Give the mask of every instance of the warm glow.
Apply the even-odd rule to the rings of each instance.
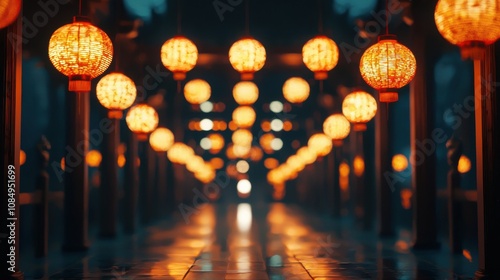
[[[184,80],[186,77],[186,73],[194,68],[197,62],[198,58],[198,51],[196,46],[193,42],[186,38],[182,36],[177,36],[173,38],[166,41],[163,45],[161,49],[161,60],[163,64],[169,71],[173,72],[173,76],[174,80]]]
[[[325,134],[333,140],[338,142],[343,140],[348,136],[350,132],[351,126],[349,122],[344,115],[340,114],[333,114],[326,119],[323,124],[323,130]]]
[[[237,220],[236,222],[238,230],[241,233],[245,233],[250,231],[252,224],[252,212],[251,205],[247,203],[241,203],[239,204],[238,204],[236,216]],[[247,191],[247,187],[246,186],[243,190],[246,192],[241,192],[239,188],[238,191],[243,194],[248,194],[251,192]],[[238,267],[237,269],[245,270],[249,270],[251,268],[249,267],[244,267],[240,268]],[[238,186],[240,186],[240,182],[244,182],[242,181],[238,182]],[[242,249],[241,252],[245,252]],[[247,185],[245,181],[245,186]],[[250,190],[251,190],[251,184],[250,186]]]
[[[273,158],[267,158],[264,162],[264,166],[268,169],[272,169],[276,168],[279,164],[278,160],[277,160]]]
[[[349,165],[345,162],[342,162],[339,166],[339,173],[340,177],[348,177],[350,173],[350,169]]]
[[[373,119],[377,112],[377,103],[374,97],[368,93],[363,91],[354,91],[346,96],[343,101],[342,106],[342,112],[349,122],[353,123],[355,125],[353,127],[354,131],[362,131],[366,130],[366,123]]]
[[[240,173],[244,174],[248,172],[250,168],[250,166],[248,162],[244,160],[241,160],[237,162],[236,167],[237,171]]]
[[[260,137],[259,142],[260,146],[268,153],[273,151],[271,145],[272,140],[276,138],[275,137],[272,133],[266,133]]]
[[[284,106],[282,102],[278,101],[272,101],[269,106],[271,111],[275,113],[279,113],[283,112]]]
[[[209,163],[213,169],[222,169],[224,166],[224,161],[220,158],[214,158],[210,160]]]
[[[466,156],[462,155],[459,160],[457,169],[460,173],[464,174],[470,171],[471,169],[471,163],[470,159]]]
[[[263,151],[259,147],[253,146],[250,151],[250,160],[257,162],[261,160],[263,156]]]
[[[247,128],[251,127],[254,123],[256,119],[256,114],[253,108],[249,106],[240,106],[234,110],[232,114],[233,121],[234,121],[236,125],[240,128]]]
[[[234,43],[231,47],[229,51],[229,59],[232,66],[236,71],[240,72],[242,76],[242,80],[253,80],[253,74],[261,69],[264,65],[266,61],[266,51],[263,45],[258,41],[252,38],[244,38]]]
[[[297,151],[297,155],[306,165],[311,164],[315,162],[317,158],[317,156],[316,152],[307,146],[301,148]]]
[[[252,186],[250,181],[246,179],[242,179],[244,180],[240,180],[237,184],[237,189],[239,193],[244,194],[248,194],[251,192]]]
[[[409,189],[404,189],[400,192],[402,207],[407,210],[410,209],[411,209],[411,199],[413,195],[412,191]]]
[[[500,8],[500,2],[497,0],[439,0],[436,6],[434,17],[437,28],[443,37],[451,43],[460,47],[462,51],[462,58],[480,59],[485,46],[493,43],[500,38],[500,25],[498,24],[500,20],[499,12]]]
[[[239,129],[235,131],[232,136],[232,140],[235,145],[242,146],[246,146],[250,147],[252,143],[253,139],[253,135],[252,134],[249,130],[243,129]]]
[[[208,136],[209,141],[210,139],[211,144],[211,148],[210,148],[212,152],[217,152],[223,149],[225,144],[225,141],[223,136],[217,133],[213,133]]]
[[[121,117],[121,111],[126,109],[130,107],[134,102],[136,98],[137,92],[136,86],[132,80],[128,77],[121,73],[110,73],[102,78],[98,83],[96,89],[96,94],[97,98],[101,105],[111,111],[119,111],[117,115]],[[112,116],[110,113],[110,117]]]
[[[18,0],[0,0],[0,29],[8,26],[15,21],[20,12],[22,4],[22,1]]]
[[[271,144],[270,145],[272,150],[277,151],[281,150],[282,149],[284,144],[282,140],[279,138],[274,138],[271,142]]]
[[[26,161],[26,153],[22,150],[20,150],[20,155],[19,159],[20,163],[20,166],[24,165]]]
[[[170,161],[174,163],[182,164],[186,164],[186,163],[194,154],[194,152],[191,147],[190,147],[183,143],[177,142],[170,147],[170,148],[167,153],[167,156]]]
[[[316,80],[325,80],[329,74],[327,72],[333,69],[337,65],[339,58],[339,50],[336,43],[331,39],[325,36],[321,35],[308,41],[304,46],[302,50],[303,61],[307,68],[314,72]]]
[[[190,159],[185,161],[186,167],[186,169],[191,172],[194,172],[199,170],[203,168],[205,164],[204,160],[200,156],[194,155],[189,158]]]
[[[200,104],[206,101],[210,98],[211,94],[211,88],[209,84],[209,83],[204,80],[200,79],[195,79],[186,83],[184,87],[184,95],[187,101],[188,102],[192,104]]]
[[[360,60],[360,71],[363,78],[370,86],[379,91],[379,98],[381,102],[396,102],[398,98],[397,90],[408,84],[415,76],[417,66],[415,57],[411,51],[403,45],[398,43],[394,35],[379,36],[379,42],[373,45],[365,51]]]
[[[408,166],[408,161],[407,157],[401,154],[396,154],[398,155],[394,155],[392,159],[392,168],[397,172],[401,172],[405,170]]]
[[[284,124],[282,120],[278,119],[273,119],[270,124],[270,127],[273,131],[278,132],[282,131],[284,126]]]
[[[209,113],[213,111],[214,107],[213,103],[209,101],[207,101],[200,104],[200,110],[205,113]]]
[[[85,159],[88,166],[91,167],[98,167],[100,164],[102,160],[102,156],[100,152],[96,150],[90,150],[86,155]]]
[[[250,105],[254,104],[257,100],[259,96],[259,90],[256,84],[250,81],[241,81],[234,86],[233,91],[233,96],[236,102],[240,105]]]
[[[353,163],[354,174],[359,177],[363,175],[365,170],[365,164],[364,159],[360,156],[355,156]]]
[[[173,145],[174,141],[174,135],[169,129],[165,128],[157,128],[156,130],[151,133],[149,141],[152,148],[157,152],[166,152]]]
[[[332,143],[331,138],[326,135],[322,133],[318,133],[311,136],[308,141],[308,148],[318,156],[325,156],[329,154],[333,147]]]
[[[305,101],[309,97],[310,91],[310,87],[308,82],[302,78],[298,77],[292,77],[285,82],[282,88],[283,94],[286,100],[292,103],[299,104]]]
[[[91,79],[95,78],[107,70],[113,59],[113,46],[111,41],[107,34],[89,22],[79,21],[75,18],[74,22],[63,26],[56,30],[52,35],[49,42],[48,52],[50,60],[56,69],[63,74],[69,77],[69,91],[80,92],[89,92],[91,89]]]
[[[214,126],[214,122],[212,120],[208,119],[204,119],[200,121],[199,126],[200,124],[200,129],[204,131],[208,131],[212,130]]]
[[[145,140],[144,136],[150,133],[156,129],[158,124],[159,120],[158,114],[154,108],[148,105],[144,104],[139,104],[132,107],[128,112],[126,116],[126,122],[130,130],[136,134],[137,134],[140,139],[138,140]]]
[[[123,154],[119,154],[121,155],[118,155],[117,161],[117,165],[121,168],[123,168],[125,166],[126,162],[126,158]]]

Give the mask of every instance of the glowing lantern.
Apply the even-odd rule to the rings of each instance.
[[[202,169],[205,164],[204,159],[199,156],[195,156],[197,155],[193,156],[188,160],[186,162],[186,169],[191,172],[195,172],[197,170]]]
[[[500,19],[499,15],[500,3],[498,0],[484,0],[480,1],[472,0],[441,0],[437,3],[434,16],[436,25],[438,30],[444,38],[453,44],[459,46],[461,49],[462,58],[482,59],[485,46],[492,44],[500,38],[500,27],[498,23]]]
[[[310,150],[314,152],[318,156],[325,156],[329,154],[332,149],[332,141],[330,137],[322,133],[318,133],[311,136],[308,141],[308,146]]]
[[[303,61],[307,68],[314,72],[315,80],[323,80],[327,79],[328,75],[328,71],[332,70],[337,64],[339,59],[339,50],[336,43],[331,39],[325,36],[320,35],[315,37],[307,42],[303,47],[302,51]]]
[[[108,109],[108,117],[111,118],[121,119],[123,114],[122,111],[130,107],[134,102],[136,98],[137,90],[133,81],[128,77],[121,73],[110,73],[102,78],[97,85],[96,90],[96,96],[101,105]]]
[[[26,161],[26,153],[22,150],[20,150],[20,158],[19,156],[20,160],[19,158],[20,164],[20,166],[24,165]]]
[[[159,121],[158,115],[155,109],[149,105],[143,104],[139,104],[132,107],[128,112],[126,116],[126,122],[130,130],[136,134],[139,141],[147,141],[147,135],[156,129]]]
[[[271,133],[266,133],[260,137],[259,142],[260,145],[264,150],[268,154],[273,152],[272,146],[271,144],[275,138],[273,134]]]
[[[239,129],[235,131],[232,136],[232,140],[235,145],[241,146],[250,147],[253,140],[253,136],[251,132],[249,130],[243,129]]]
[[[18,16],[20,12],[22,4],[22,1],[18,0],[0,0],[0,29],[9,26]]]
[[[251,161],[257,162],[261,160],[263,156],[263,151],[258,147],[255,146],[251,148],[249,156]]]
[[[257,100],[259,96],[259,90],[256,84],[250,81],[241,81],[236,84],[233,89],[233,96],[236,102],[240,105],[250,105],[254,104]]]
[[[346,138],[349,134],[351,125],[344,115],[340,114],[333,114],[326,119],[323,124],[323,132],[327,135],[334,141],[334,146],[338,146],[342,145],[342,140]]]
[[[309,96],[310,92],[310,88],[309,83],[305,80],[299,77],[292,77],[285,82],[282,88],[284,97],[288,101],[292,103],[298,104],[304,102]]]
[[[252,107],[248,106],[240,106],[233,111],[232,116],[233,120],[238,127],[241,128],[247,128],[251,127],[254,123],[256,119],[256,114]]]
[[[366,50],[362,56],[360,62],[360,71],[363,78],[370,86],[379,91],[379,98],[381,102],[396,102],[398,98],[397,90],[408,84],[414,78],[416,71],[416,60],[412,52],[408,48],[403,45],[398,43],[395,35],[384,35],[379,37],[379,41]]]
[[[87,163],[89,167],[98,167],[100,164],[102,160],[102,156],[100,152],[96,150],[92,150],[88,152],[85,157],[86,163]]]
[[[377,103],[374,97],[366,92],[362,91],[354,91],[346,96],[343,101],[342,106],[342,112],[349,122],[354,123],[353,127],[354,131],[365,131],[367,127],[366,128],[366,123],[370,121],[376,114],[377,110]]]
[[[211,88],[209,84],[209,83],[204,80],[200,79],[196,79],[189,81],[184,87],[184,95],[187,101],[192,104],[200,104],[206,101],[210,98],[211,94]]]
[[[457,168],[460,173],[464,174],[470,171],[471,169],[471,162],[469,158],[463,155],[462,155],[459,160]]]
[[[163,64],[169,71],[173,72],[173,78],[178,81],[186,79],[186,73],[194,68],[197,62],[198,58],[198,50],[196,46],[193,42],[186,38],[182,36],[175,36],[175,37],[166,41],[163,45],[161,49],[161,60]]]
[[[211,159],[209,163],[213,169],[222,169],[224,166],[224,161],[220,158],[215,158]]]
[[[394,155],[392,159],[392,168],[397,172],[401,172],[405,170],[408,166],[408,160],[405,155],[400,154],[396,154],[398,155]]]
[[[95,78],[103,73],[110,66],[113,56],[113,46],[111,41],[107,34],[89,22],[75,17],[73,23],[65,25],[56,30],[50,38],[48,52],[50,60],[56,69],[63,74],[69,77],[69,91],[78,92],[89,92],[91,89],[91,79]]]
[[[272,169],[277,167],[279,164],[278,160],[277,160],[273,158],[267,158],[264,162],[264,166],[268,169]]]
[[[211,149],[210,149],[212,153],[216,153],[223,149],[225,144],[224,138],[222,135],[215,133],[208,135],[208,139],[210,140],[211,144]]]
[[[310,148],[306,146],[301,148],[297,151],[297,155],[306,165],[314,163],[316,161],[317,157],[316,153]]]
[[[181,164],[185,164],[194,154],[194,152],[191,147],[190,147],[183,143],[177,142],[170,147],[170,148],[167,153],[167,157],[171,162]]]
[[[354,174],[359,177],[363,175],[365,168],[365,164],[364,159],[360,156],[355,156],[353,163]]]
[[[174,141],[174,135],[170,130],[166,128],[160,127],[155,130],[151,133],[149,141],[151,146],[154,151],[159,152],[166,152],[173,145]]]
[[[349,165],[345,162],[342,162],[339,166],[339,173],[340,177],[348,177],[350,173],[350,169]]]
[[[266,61],[266,51],[263,45],[258,41],[252,38],[243,38],[232,45],[229,51],[229,59],[232,66],[235,70],[241,73],[242,80],[252,80],[255,72],[259,71],[264,65]]]

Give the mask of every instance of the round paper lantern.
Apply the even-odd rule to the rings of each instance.
[[[308,82],[302,78],[298,77],[292,77],[287,80],[284,84],[282,88],[285,99],[290,102],[296,104],[304,102],[309,97],[310,91],[310,87]]]
[[[254,104],[257,100],[259,96],[259,90],[256,84],[250,81],[241,81],[234,86],[233,91],[233,96],[236,102],[240,105],[250,105]]]
[[[301,159],[306,165],[314,163],[316,161],[317,157],[316,153],[310,148],[307,146],[300,148],[297,152],[297,156],[301,158]]]
[[[235,70],[241,73],[242,80],[252,80],[255,72],[259,71],[264,65],[266,61],[266,51],[263,45],[258,41],[252,38],[243,38],[232,45],[229,51],[229,59],[232,66]]]
[[[102,160],[102,154],[97,150],[91,150],[86,154],[85,158],[86,162],[89,167],[99,167],[100,164]]]
[[[253,136],[251,132],[249,130],[243,129],[239,129],[235,131],[232,136],[232,143],[233,141],[234,145],[248,147],[250,148],[253,140]]]
[[[335,145],[338,146],[342,144],[342,140],[348,136],[350,132],[351,126],[349,122],[344,115],[340,114],[333,114],[326,119],[323,124],[323,132],[329,137],[333,140]]]
[[[251,127],[254,123],[256,119],[256,114],[253,108],[249,106],[240,106],[234,110],[232,116],[233,120],[238,127],[241,128],[247,128]]]
[[[135,84],[130,78],[121,73],[110,73],[102,78],[97,85],[96,90],[96,96],[101,105],[109,110],[108,115],[111,118],[115,118],[120,119],[122,116],[122,111],[130,107],[136,99],[137,91]]]
[[[467,156],[463,155],[459,158],[457,169],[460,173],[464,174],[470,171],[472,166],[471,161]]]
[[[168,149],[167,154],[168,159],[173,163],[181,164],[185,164],[190,158],[194,156],[194,152],[191,147],[183,143],[177,142],[176,142]]]
[[[377,103],[374,97],[368,93],[363,91],[354,91],[346,96],[343,101],[342,106],[342,112],[349,122],[353,123],[355,125],[353,127],[354,131],[365,131],[367,127],[366,128],[366,123],[370,121],[376,115],[377,109]]]
[[[311,136],[308,141],[308,146],[310,150],[314,152],[318,156],[325,156],[329,154],[333,147],[331,138],[328,136],[322,133],[318,133]]]
[[[160,127],[155,130],[151,133],[149,141],[151,146],[154,151],[159,152],[166,152],[173,145],[174,141],[174,135],[170,130],[166,128]]]
[[[163,64],[169,71],[173,72],[173,78],[178,81],[186,79],[186,73],[194,68],[197,62],[198,58],[198,50],[195,44],[191,41],[185,37],[181,36],[176,36],[173,38],[168,40],[162,45],[161,50],[161,60]]]
[[[0,0],[0,29],[8,26],[15,21],[20,12],[22,4],[22,0]]]
[[[154,108],[148,105],[144,104],[139,104],[132,107],[128,112],[126,116],[126,122],[130,130],[137,135],[139,141],[147,141],[147,135],[156,129],[158,124],[159,120],[158,114]]]
[[[209,84],[209,83],[204,80],[200,79],[196,79],[189,81],[184,87],[184,95],[187,101],[192,104],[200,104],[206,101],[210,98],[211,94],[211,88]]]
[[[315,37],[307,42],[303,47],[302,51],[303,61],[307,68],[314,72],[315,80],[323,80],[327,79],[328,75],[328,71],[332,70],[337,64],[339,59],[339,50],[336,43],[331,39],[325,36],[321,35]]]
[[[63,74],[69,77],[69,91],[78,92],[89,92],[91,89],[91,79],[95,78],[107,70],[112,61],[113,55],[113,46],[111,41],[106,33],[89,22],[75,17],[73,23],[65,25],[56,30],[50,38],[48,52],[50,60],[56,69]]]
[[[436,6],[434,17],[437,28],[443,37],[451,43],[460,47],[461,49],[462,58],[480,59],[483,57],[485,46],[490,45],[500,38],[500,25],[498,24],[500,20],[500,2],[497,0],[439,0]]]
[[[400,154],[396,154],[398,155],[394,155],[392,159],[392,165],[393,169],[397,172],[401,172],[405,170],[408,166],[408,160],[405,155]]]
[[[360,71],[363,78],[368,85],[379,91],[379,100],[382,102],[396,102],[398,98],[397,90],[408,84],[414,78],[416,71],[416,60],[412,52],[405,46],[397,42],[396,36],[392,35],[379,36],[379,41],[366,50],[362,56],[360,62]]]

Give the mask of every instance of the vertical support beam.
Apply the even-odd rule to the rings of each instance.
[[[65,157],[65,184],[64,207],[64,242],[63,249],[67,251],[80,251],[88,249],[88,190],[88,166],[85,160],[85,156],[88,152],[89,148],[89,119],[90,107],[89,92],[70,92],[66,95],[67,105],[66,103],[67,116],[66,129],[67,133],[66,137],[67,149],[68,152]]]
[[[362,222],[361,226],[363,230],[370,230],[372,227],[372,219],[373,221],[372,211],[371,207],[373,198],[371,185],[366,183],[365,169],[366,170],[365,164],[364,139],[364,131],[357,131],[353,133],[355,133],[356,139],[356,143],[357,151],[354,156],[358,156],[363,162],[363,171],[360,175],[354,174],[356,181],[356,187],[359,191],[358,195],[360,196],[360,205],[363,209]],[[353,166],[354,168],[354,159],[353,161]],[[355,174],[355,167],[353,171]]]
[[[0,212],[0,261],[2,264],[2,269],[0,272],[0,279],[24,279],[23,273],[19,269],[20,258],[19,251],[19,230],[20,226],[19,213],[19,201],[20,171],[19,156],[20,152],[21,108],[21,97],[22,48],[22,44],[14,44],[22,35],[21,15],[16,22],[4,29],[0,30],[0,110],[0,125],[3,132],[1,139],[1,148],[3,151],[1,166],[1,173],[4,187],[0,191],[0,204],[2,208]],[[9,200],[12,196],[13,193],[15,201],[13,207],[8,205]],[[9,176],[9,169],[14,178],[13,182],[8,182]],[[14,222],[15,227],[7,227]],[[10,240],[14,240],[16,244],[11,244]],[[14,261],[10,262],[12,258],[13,254]]]
[[[500,230],[497,223],[500,219],[500,190],[496,182],[495,174],[500,168],[500,153],[497,146],[500,141],[500,136],[497,92],[495,92],[496,78],[494,50],[494,46],[488,46],[486,52],[484,62],[478,61],[474,61],[475,83],[475,111],[476,133],[476,153],[478,204],[478,232],[479,268],[476,274],[476,279],[500,279],[500,270],[498,266],[498,252],[500,249]]]
[[[375,124],[376,128],[375,137],[375,143],[376,147],[375,152],[376,179],[377,201],[377,222],[378,220],[377,231],[379,236],[390,236],[394,235],[394,227],[392,213],[392,193],[393,187],[390,182],[391,166],[389,148],[391,146],[390,131],[390,127],[388,124],[388,107],[384,104],[378,103],[378,112],[375,118]]]
[[[162,218],[166,214],[167,208],[167,156],[165,152],[156,153],[157,157],[157,173],[156,171],[157,177],[156,197],[155,204],[155,218]]]
[[[118,192],[118,170],[117,161],[118,157],[117,148],[117,144],[119,141],[119,119],[115,118],[111,118],[110,121],[112,122],[111,127],[108,132],[103,135],[104,140],[101,151],[102,155],[101,172],[102,183],[100,187],[100,211],[99,215],[100,223],[100,236],[105,237],[115,237],[117,233]]]
[[[136,229],[137,221],[137,208],[139,188],[139,174],[137,166],[138,152],[138,144],[136,136],[134,133],[128,132],[130,137],[127,137],[127,142],[125,174],[124,195],[123,204],[122,208],[124,212],[124,217],[123,221],[124,225],[124,231],[127,233],[134,233]]]
[[[50,144],[43,135],[38,147],[39,157],[40,155],[40,171],[36,185],[36,190],[40,195],[40,203],[36,205],[34,220],[35,227],[37,234],[35,235],[35,257],[43,257],[47,256],[48,250],[48,230],[49,222],[48,218],[49,214],[48,207],[49,183],[49,175],[46,170],[50,156],[49,157]]]
[[[155,184],[154,176],[155,168],[155,160],[156,156],[149,144],[149,141],[144,141],[140,143],[142,147],[143,156],[141,160],[141,171],[140,188],[140,192],[139,199],[140,197],[141,217],[141,223],[145,225],[149,224],[152,220],[152,215],[153,191]]]
[[[330,159],[332,164],[330,171],[332,175],[333,181],[332,190],[333,188],[332,197],[332,215],[335,219],[341,217],[341,211],[342,207],[341,203],[342,203],[340,186],[339,179],[340,175],[339,172],[339,168],[342,152],[342,146],[334,146],[333,148],[332,155]]]
[[[450,169],[448,173],[447,183],[448,201],[448,211],[449,233],[449,243],[452,254],[462,254],[462,233],[460,225],[463,220],[460,202],[456,200],[456,191],[460,189],[461,175],[458,170],[458,163],[463,151],[462,142],[454,137],[452,137],[446,144],[448,151],[448,162],[450,166]]]

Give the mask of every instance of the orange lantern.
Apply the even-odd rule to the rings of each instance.
[[[137,90],[133,81],[128,77],[121,73],[110,73],[102,78],[97,85],[96,90],[96,96],[101,105],[108,109],[108,118],[114,118],[121,119],[123,114],[122,111],[130,107],[134,102],[136,98]]]
[[[326,135],[332,139],[335,146],[339,146],[342,145],[342,140],[348,136],[350,132],[350,124],[348,120],[341,114],[333,114],[326,119],[323,124],[323,130]]]
[[[305,101],[309,97],[310,91],[310,87],[308,82],[302,78],[298,77],[292,77],[285,82],[282,88],[283,94],[286,100],[292,103],[299,104]]]
[[[308,141],[308,146],[310,150],[320,157],[328,155],[332,149],[332,142],[329,136],[326,135],[322,133],[318,133],[311,136]]]
[[[464,174],[470,171],[472,166],[471,161],[467,156],[463,155],[459,158],[459,160],[457,168],[458,172]]]
[[[416,71],[416,60],[412,52],[406,47],[398,42],[395,35],[384,35],[379,37],[379,41],[366,50],[362,56],[360,62],[360,71],[363,78],[371,87],[379,91],[379,98],[381,102],[396,102],[398,98],[397,90],[408,84],[414,78]]]
[[[154,108],[146,104],[139,104],[132,107],[128,112],[126,116],[126,122],[129,128],[132,132],[136,134],[139,141],[146,141],[148,134],[155,130],[158,124],[159,120],[158,114]]]
[[[236,102],[240,105],[250,105],[254,104],[257,100],[259,96],[259,90],[256,84],[250,81],[241,81],[236,84],[233,89],[233,96]]]
[[[366,128],[366,123],[370,121],[376,114],[377,110],[377,103],[374,97],[366,92],[362,91],[354,91],[346,96],[343,101],[342,106],[342,112],[349,122],[353,123],[355,125],[353,127],[354,131],[365,131],[367,127]]]
[[[473,0],[439,0],[436,6],[434,17],[437,28],[442,36],[451,43],[460,47],[462,58],[480,59],[483,57],[485,46],[492,44],[500,38],[500,27],[498,23],[500,19],[499,15],[500,3],[498,0],[483,0],[479,1]]]
[[[215,133],[208,135],[208,139],[210,140],[211,146],[210,151],[213,153],[217,153],[224,148],[225,142],[224,138],[221,134]]]
[[[244,129],[238,129],[233,133],[232,138],[233,143],[238,146],[249,147],[250,150],[252,142],[253,141],[253,137],[252,133],[248,130]]]
[[[229,51],[229,59],[232,66],[235,70],[241,73],[241,80],[252,80],[254,76],[254,73],[262,69],[266,61],[266,51],[263,45],[258,41],[252,38],[243,38],[232,45]]]
[[[198,58],[198,50],[195,44],[190,40],[185,37],[181,36],[176,36],[173,38],[168,40],[162,45],[161,50],[161,60],[163,64],[169,71],[173,72],[173,76],[174,80],[179,81],[186,79],[186,73],[194,68],[197,62]]]
[[[401,172],[405,170],[408,166],[408,160],[405,155],[400,154],[396,154],[398,155],[394,155],[392,159],[392,168],[397,172]]]
[[[303,47],[302,51],[303,61],[307,68],[314,72],[314,76],[316,80],[323,80],[327,79],[328,75],[328,71],[332,70],[337,64],[339,59],[339,50],[336,43],[331,39],[323,35],[319,35],[308,41]]]
[[[256,119],[256,114],[253,108],[249,106],[240,106],[233,111],[232,116],[233,120],[238,127],[241,128],[247,128],[251,127],[254,123]]]
[[[0,29],[8,26],[15,21],[20,12],[22,4],[22,0],[0,0]]]
[[[187,161],[194,156],[194,152],[192,148],[185,144],[184,143],[176,142],[170,148],[167,152],[167,156],[169,160],[173,163],[182,164],[186,164]]]
[[[154,151],[159,152],[166,152],[173,145],[174,141],[174,135],[170,130],[166,128],[160,127],[155,130],[151,133],[149,141],[151,146]]]
[[[76,92],[89,92],[91,89],[91,79],[95,78],[103,73],[110,66],[113,56],[113,46],[111,40],[105,32],[93,25],[87,20],[75,17],[73,23],[65,25],[56,30],[50,38],[48,52],[50,60],[56,69],[63,74],[69,77],[69,91]]]
[[[85,158],[86,162],[87,163],[89,167],[99,167],[100,164],[102,160],[102,154],[97,150],[91,150],[86,154]]]
[[[209,83],[204,80],[200,79],[195,79],[186,83],[184,87],[184,95],[187,101],[192,104],[200,104],[206,101],[210,98],[211,94],[211,88]]]
[[[317,158],[317,155],[310,147],[306,146],[301,148],[297,151],[297,156],[300,157],[303,162],[307,165],[311,164],[315,162]]]

